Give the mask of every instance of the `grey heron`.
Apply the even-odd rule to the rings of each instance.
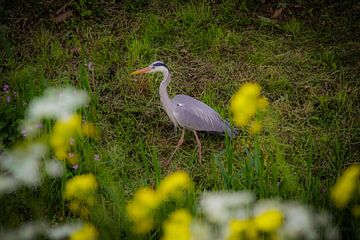
[[[129,74],[141,74],[159,72],[163,73],[163,79],[159,88],[160,99],[163,107],[174,125],[175,130],[179,125],[182,129],[181,136],[174,150],[167,161],[170,162],[176,152],[184,142],[185,129],[191,130],[194,134],[198,147],[198,152],[199,160],[201,163],[202,157],[202,149],[200,140],[197,134],[198,131],[224,135],[226,134],[230,137],[234,137],[237,133],[236,129],[232,128],[228,122],[222,119],[220,115],[212,108],[204,103],[192,97],[185,95],[176,95],[171,99],[167,91],[167,87],[171,80],[171,75],[167,66],[162,61],[157,61],[146,67],[135,71]]]

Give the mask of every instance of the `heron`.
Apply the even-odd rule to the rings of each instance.
[[[163,107],[168,116],[173,123],[175,131],[178,127],[182,128],[181,136],[174,150],[166,162],[169,163],[184,141],[185,129],[192,131],[194,133],[196,142],[198,147],[198,153],[199,161],[202,162],[202,149],[200,140],[198,136],[197,132],[207,132],[213,134],[217,134],[226,135],[233,138],[237,133],[236,129],[231,127],[230,123],[222,118],[216,111],[206,104],[188,95],[176,95],[172,98],[170,98],[168,93],[167,88],[171,80],[171,76],[170,71],[166,64],[160,61],[157,61],[144,68],[142,68],[130,73],[131,75],[138,74],[142,74],[160,72],[163,74],[163,79],[160,85],[159,90],[160,100]]]

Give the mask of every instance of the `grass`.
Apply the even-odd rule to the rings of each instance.
[[[358,20],[334,12],[331,4],[309,19],[300,16],[307,9],[317,9],[310,5],[301,5],[303,9],[294,12],[290,4],[280,20],[268,22],[256,16],[266,16],[268,5],[259,3],[237,6],[231,1],[209,3],[205,2],[198,3],[171,1],[167,4],[161,1],[146,2],[140,1],[117,3],[108,2],[101,4],[90,1],[82,1],[77,5],[68,7],[74,9],[74,17],[57,24],[40,15],[45,11],[54,12],[61,3],[50,6],[45,2],[40,3],[41,12],[20,20],[35,22],[27,31],[16,35],[11,29],[21,29],[20,23],[11,20],[24,6],[3,7],[7,20],[1,30],[1,84],[9,84],[13,95],[10,103],[6,102],[6,94],[1,92],[0,113],[3,117],[0,121],[0,149],[11,147],[22,138],[17,128],[29,101],[43,92],[46,87],[72,85],[89,91],[92,101],[83,114],[86,119],[96,123],[102,134],[98,140],[84,143],[78,150],[83,157],[78,170],[69,169],[63,180],[47,180],[39,189],[29,190],[23,189],[0,199],[0,226],[17,226],[22,221],[45,217],[60,222],[71,220],[71,215],[67,212],[61,199],[61,187],[65,179],[78,174],[92,172],[96,175],[100,185],[98,196],[99,202],[91,219],[99,229],[103,239],[131,238],[128,234],[129,223],[124,219],[124,204],[140,186],[156,186],[164,175],[177,169],[183,169],[191,174],[198,193],[207,190],[253,190],[259,198],[276,197],[299,200],[320,209],[326,209],[337,214],[329,201],[329,190],[344,167],[359,161],[359,115],[357,103],[359,98],[359,65],[357,57],[360,50],[359,41],[354,36],[359,34]],[[169,156],[179,137],[159,103],[158,88],[161,76],[155,75],[134,78],[127,74],[132,70],[147,65],[156,60],[163,60],[174,73],[170,89],[171,96],[178,93],[191,95],[209,104],[226,118],[231,118],[227,107],[231,97],[242,83],[254,80],[263,86],[263,94],[270,99],[271,107],[266,119],[265,133],[255,138],[242,129],[239,136],[231,141],[218,137],[201,135],[204,159],[202,166],[197,161],[196,143],[189,131],[185,136],[185,143],[167,168],[160,163]],[[354,220],[343,236],[355,236],[359,222]],[[93,161],[94,154],[101,155],[101,162]],[[156,232],[148,238],[158,238],[160,232]],[[349,16],[355,14],[348,8]],[[34,201],[24,202],[31,197]],[[345,220],[337,224],[345,225]],[[255,6],[254,14],[250,10]]]

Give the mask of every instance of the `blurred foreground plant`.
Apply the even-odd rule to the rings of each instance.
[[[340,209],[344,208],[349,204],[351,200],[359,196],[360,186],[359,188],[360,180],[360,165],[355,165],[348,167],[338,179],[335,185],[331,190],[331,197],[336,207]],[[355,204],[352,208],[353,216],[360,216],[359,211],[360,206]]]
[[[82,124],[81,116],[74,112],[87,104],[89,99],[86,92],[69,87],[62,89],[50,89],[46,90],[44,96],[33,100],[30,104],[25,118],[22,122],[21,127],[21,131],[25,138],[23,142],[12,149],[6,151],[0,155],[0,195],[12,192],[23,186],[36,187],[40,186],[45,173],[51,177],[58,177],[64,174],[65,168],[63,164],[59,161],[68,158],[71,139],[76,133],[81,134],[90,135],[95,133],[94,127],[90,123]],[[94,226],[90,224],[86,224],[82,227],[81,223],[61,225],[56,227],[52,227],[45,222],[33,222],[19,227],[14,230],[1,229],[0,234],[0,239],[32,239],[41,236],[51,239],[62,239],[70,235],[72,239],[96,239],[98,234]],[[91,174],[86,175],[77,176],[67,182],[65,187],[64,198],[70,200],[70,210],[80,213],[80,216],[88,216],[88,207],[93,206],[95,201],[93,195],[97,185],[96,178]],[[56,121],[50,138],[41,132],[41,126],[45,120],[54,120]],[[49,156],[50,148],[54,149],[55,157],[58,159],[53,159]]]
[[[83,175],[79,175],[74,177],[66,182],[64,193],[64,198],[70,201],[69,209],[76,214],[80,214],[80,216],[86,218],[89,214],[89,208],[94,206],[95,202],[94,193],[97,187],[97,182],[95,176],[91,174],[85,174]]]
[[[193,239],[197,239],[218,240],[222,239],[227,240],[243,239],[247,240],[268,239],[338,239],[338,234],[336,228],[332,225],[328,216],[324,213],[317,213],[311,208],[295,202],[267,199],[256,201],[254,194],[248,191],[243,191],[239,192],[208,192],[202,194],[196,216],[192,217],[189,211],[185,209],[181,209],[175,210],[163,224],[163,240],[174,239],[188,240]],[[135,233],[142,234],[149,232],[154,226],[154,217],[162,201],[158,194],[159,189],[155,191],[149,188],[143,188],[135,193],[135,198],[128,203],[128,215],[134,224]],[[187,175],[187,182],[191,182],[190,177],[184,172],[175,172],[164,179],[160,184],[167,179],[168,180],[177,175]],[[136,215],[134,213],[134,205],[139,204]],[[189,189],[187,184],[181,185],[183,190]],[[135,215],[139,216],[142,214],[147,214],[139,218],[134,217]],[[141,225],[147,223],[147,228],[142,228]]]
[[[164,203],[170,200],[175,200],[179,201],[185,196],[186,192],[192,190],[193,183],[188,174],[182,171],[178,171],[171,174],[167,176],[161,181],[159,186],[156,191],[148,187],[140,188],[135,194],[133,199],[127,205],[127,213],[130,219],[134,224],[133,231],[138,234],[144,234],[148,232],[153,229],[155,223],[154,219],[157,211],[162,203]]]
[[[267,98],[260,96],[261,90],[261,86],[256,83],[244,83],[240,88],[233,96],[231,100],[231,112],[232,110],[235,125],[242,127],[248,126],[250,133],[256,134],[261,132],[262,128],[261,124],[257,119],[253,120],[257,113],[263,111],[267,109],[269,104]]]

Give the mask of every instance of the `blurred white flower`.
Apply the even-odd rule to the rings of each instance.
[[[68,87],[63,89],[47,89],[42,97],[35,99],[30,103],[28,111],[28,118],[32,120],[40,120],[44,118],[57,119],[62,119],[68,117],[79,108],[87,104],[89,100],[89,98],[86,92],[81,90],[77,90],[71,87]]]
[[[48,175],[52,177],[59,177],[63,174],[65,170],[64,167],[61,162],[55,159],[51,160],[49,160],[45,161],[45,170]]]
[[[319,223],[316,222],[316,213],[312,211],[309,207],[306,207],[296,203],[289,203],[285,204],[282,204],[281,208],[285,215],[286,220],[282,229],[280,233],[285,239],[319,239],[317,228],[320,228]]]
[[[339,239],[338,230],[335,228],[327,215],[323,213],[319,213],[310,207],[296,202],[289,202],[278,199],[266,199],[255,201],[255,195],[248,191],[241,192],[214,192],[204,193],[200,201],[200,209],[203,214],[201,219],[194,219],[191,228],[192,239],[197,240],[204,239],[211,240],[240,239],[238,234],[244,234],[250,239],[258,239],[263,233],[265,225],[271,232],[268,239],[305,239],[309,240],[318,239]],[[234,221],[238,221],[244,229],[240,230],[235,227],[230,227]],[[265,214],[272,211],[282,218],[274,218],[275,215]]]
[[[47,236],[51,239],[64,239],[69,236],[76,231],[82,228],[83,224],[79,223],[75,223],[71,224],[66,224],[57,226],[47,229]]]
[[[3,231],[0,231],[0,240],[23,240],[38,239],[44,237],[47,239],[54,239],[52,240],[64,239],[69,236],[74,232],[78,230],[82,227],[82,224],[78,222],[72,224],[68,224],[52,226],[45,222],[41,221],[35,221],[37,222],[27,223],[22,225],[15,229]]]
[[[284,215],[285,220],[282,226],[279,230],[279,234],[282,239],[319,239],[320,229],[333,228],[330,219],[327,215],[316,212],[311,207],[303,205],[299,203],[293,202],[285,202],[278,200],[265,200],[258,200],[254,206],[254,215],[258,215],[270,209],[279,209]],[[336,230],[332,232],[331,236],[336,236]],[[325,239],[330,239],[329,236]]]
[[[200,201],[200,205],[202,210],[206,216],[209,221],[220,224],[225,224],[229,219],[234,218],[246,218],[249,214],[248,210],[251,203],[255,200],[255,196],[250,192],[245,191],[241,192],[213,192],[205,193],[202,197]]]
[[[85,91],[76,89],[71,87],[60,89],[51,88],[46,90],[43,96],[35,99],[31,101],[28,108],[26,117],[23,121],[20,126],[20,130],[24,137],[32,136],[39,132],[41,124],[42,119],[63,119],[68,117],[81,107],[86,105],[89,100],[89,96]]]
[[[193,220],[191,224],[191,231],[190,229],[191,235],[191,239],[196,240],[208,240],[217,239],[215,236],[219,235],[213,233],[214,228],[213,230],[208,224],[201,222],[197,220]]]
[[[46,229],[47,225],[43,222],[32,222],[34,223],[30,223],[24,224],[17,228],[16,229],[8,230],[5,232],[0,232],[0,239],[5,240],[25,240],[34,239],[40,235],[42,229]]]
[[[43,158],[47,151],[46,145],[39,143],[34,143],[23,148],[19,147],[15,149],[4,154],[0,162],[3,168],[9,172],[13,178],[22,183],[26,185],[33,186],[38,185],[40,181],[41,176],[39,171],[40,163],[41,158]]]
[[[11,192],[15,189],[16,189],[19,184],[17,180],[14,178],[10,176],[1,176],[0,174],[0,194],[4,193],[8,193]]]

